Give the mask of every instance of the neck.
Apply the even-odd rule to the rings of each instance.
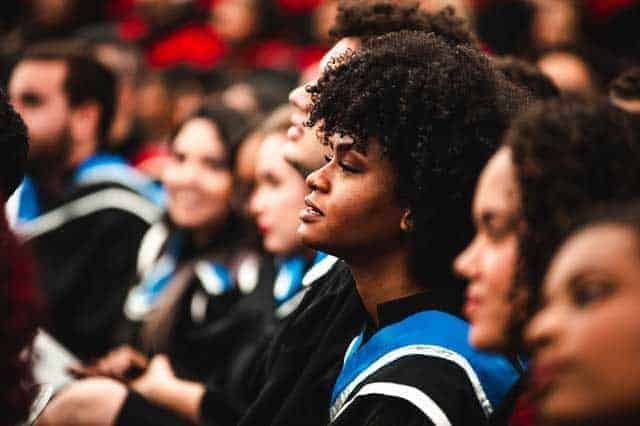
[[[82,143],[74,143],[73,148],[70,153],[68,163],[68,167],[72,170],[74,170],[81,164],[90,157],[96,153],[99,145],[96,140],[89,140],[87,141],[82,141]]]
[[[378,317],[377,306],[383,303],[422,292],[424,288],[413,278],[409,270],[409,250],[405,245],[399,248],[387,251],[379,251],[375,256],[363,256],[359,259],[347,261],[354,277],[356,283],[356,287],[365,308],[374,322],[378,325]]]

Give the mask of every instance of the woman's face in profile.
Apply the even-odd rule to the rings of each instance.
[[[515,314],[514,279],[518,254],[518,232],[521,222],[519,211],[520,199],[510,148],[502,148],[488,162],[479,179],[473,204],[472,214],[476,229],[476,235],[469,245],[454,261],[455,272],[469,281],[464,312],[471,324],[469,340],[473,346],[481,350],[500,351],[505,350],[509,342],[508,336],[509,328]]]
[[[370,140],[365,149],[354,144],[352,139],[335,137],[325,148],[325,165],[309,175],[306,180],[311,193],[305,200],[307,206],[300,214],[300,223],[298,233],[304,243],[309,246],[343,258],[348,261],[360,258],[369,259],[373,253],[389,252],[397,249],[404,243],[402,227],[403,217],[406,209],[401,206],[396,192],[397,182],[397,174],[391,161],[383,152],[382,146],[375,140]]]
[[[215,124],[205,118],[194,118],[184,124],[174,139],[171,149],[171,157],[163,173],[162,181],[167,190],[168,198],[168,211],[172,220],[179,226],[195,230],[201,230],[220,227],[228,217],[230,210],[230,203],[233,186],[233,177],[229,167],[228,154]]]
[[[640,410],[640,317],[637,310],[640,303],[640,246],[633,230],[622,225],[605,224],[588,227],[566,241],[552,261],[545,279],[541,309],[532,319],[526,330],[526,341],[532,348],[533,358],[532,377],[543,424],[636,424]]]
[[[255,186],[249,202],[249,210],[262,236],[263,246],[268,252],[281,256],[287,256],[301,250],[302,244],[296,232],[299,212],[304,206],[304,198],[308,191],[303,178],[294,167],[287,163],[284,157],[284,148],[286,141],[286,136],[282,133],[274,133],[266,136],[259,149],[256,164],[256,177]]]

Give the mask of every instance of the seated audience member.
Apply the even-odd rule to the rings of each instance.
[[[257,397],[240,421],[241,425],[261,425],[326,424],[332,388],[342,365],[345,350],[353,338],[360,330],[367,317],[349,270],[345,263],[340,261],[326,274],[326,278],[313,284],[300,305],[269,345],[263,356],[252,383]],[[334,35],[337,42],[320,63],[321,70],[347,49],[357,50],[364,41],[393,30],[412,29],[439,34],[452,44],[473,44],[474,39],[461,20],[448,9],[434,15],[419,10],[417,2],[393,2],[382,0],[373,2],[361,1],[346,1],[340,4]],[[291,92],[289,99],[295,110],[291,117],[291,127],[288,132],[289,141],[285,147],[285,158],[304,176],[323,165],[322,147],[315,137],[315,129],[304,127],[311,105],[311,99],[304,84]]]
[[[153,381],[160,365],[164,365],[182,380],[223,384],[232,358],[234,344],[243,331],[241,321],[223,321],[240,298],[239,277],[244,261],[252,262],[243,244],[243,227],[239,216],[234,210],[234,177],[232,171],[237,146],[249,128],[249,123],[243,115],[217,105],[207,105],[184,122],[171,142],[171,159],[161,179],[168,193],[167,217],[153,225],[144,237],[138,255],[138,265],[141,282],[130,291],[124,305],[128,346],[119,348],[79,373],[107,375],[130,383],[126,400],[112,403],[119,410],[105,418],[113,420],[116,413],[123,424],[138,424],[149,411],[146,391],[163,385]],[[94,389],[100,382],[88,380],[73,385],[55,399],[49,412],[45,412],[45,419],[52,422],[69,421],[75,417],[55,417],[64,409],[64,416],[74,415],[79,421],[92,422],[94,418],[84,418],[81,410],[69,414],[73,396],[84,391],[86,399],[96,395],[84,389]],[[165,414],[161,409],[153,407],[149,419]],[[115,399],[124,393],[116,389],[113,394]],[[94,403],[99,406],[103,399],[97,398]],[[104,394],[110,394],[107,382]],[[113,381],[112,387],[120,387]]]
[[[538,67],[524,60],[509,56],[505,57],[496,57],[492,60],[494,65],[508,80],[517,85],[526,89],[536,99],[542,100],[559,97],[560,93],[558,89],[548,76],[544,74]]]
[[[545,75],[547,75],[558,88],[563,93],[586,96],[592,96],[598,92],[597,82],[594,73],[587,61],[577,53],[570,51],[559,50],[546,53],[538,60],[537,65]]]
[[[311,89],[313,103],[308,126],[320,123],[321,135],[326,146],[326,165],[306,177],[310,191],[298,231],[304,243],[342,258],[353,272],[356,288],[368,317],[344,355],[344,364],[333,389],[329,413],[331,425],[408,424],[484,424],[518,378],[518,369],[505,357],[479,353],[467,343],[468,324],[459,317],[459,288],[449,266],[470,232],[468,213],[471,195],[480,169],[491,155],[512,114],[511,105],[522,93],[493,70],[487,57],[473,47],[452,44],[432,33],[401,31],[370,40],[359,53],[343,55],[330,66]],[[499,107],[485,108],[488,98]]]
[[[547,425],[604,425],[611,426],[639,424],[638,403],[640,396],[640,377],[637,362],[640,351],[637,338],[640,327],[637,310],[640,293],[640,207],[636,202],[632,205],[608,207],[606,211],[598,212],[567,237],[553,257],[543,282],[540,308],[527,327],[526,340],[532,348],[533,387],[541,423]]]
[[[624,72],[611,83],[609,89],[609,95],[612,102],[617,106],[633,114],[640,114],[640,67],[634,67]]]
[[[106,416],[120,424],[156,424],[161,421],[167,424],[180,424],[187,421],[211,422],[215,424],[235,424],[242,406],[246,403],[245,385],[251,377],[251,360],[257,357],[261,341],[269,338],[278,323],[297,307],[311,280],[318,279],[336,260],[302,246],[296,234],[297,219],[306,191],[304,180],[284,159],[281,153],[289,117],[280,115],[280,124],[267,131],[258,153],[255,190],[250,202],[250,209],[263,235],[264,249],[277,258],[277,274],[260,274],[259,282],[247,280],[246,263],[241,263],[237,271],[237,292],[248,294],[230,307],[232,295],[221,299],[215,292],[210,294],[206,318],[193,318],[205,312],[195,311],[197,295],[206,302],[200,293],[216,290],[223,281],[204,269],[202,260],[193,259],[180,268],[159,299],[142,328],[142,335],[156,341],[169,338],[170,351],[156,344],[152,353],[163,353],[169,357],[157,356],[148,363],[144,355],[134,353],[131,349],[121,349],[95,367],[98,372],[119,369],[116,376],[126,378],[122,365],[148,369],[139,379],[133,380],[125,400],[113,405],[117,412]],[[233,255],[233,240],[209,221],[193,228],[197,206],[204,205],[217,221],[223,218],[213,207],[230,206],[230,187],[224,186],[225,200],[209,196],[210,204],[190,193],[204,186],[221,187],[220,179],[183,164],[182,180],[177,180],[176,165],[167,168],[164,181],[169,194],[169,218],[194,236],[205,237],[209,248],[225,249],[218,256]],[[202,128],[196,133],[192,126],[217,123],[218,137],[229,138],[228,131],[240,128],[238,120],[231,119],[237,114],[225,109],[226,116],[214,110],[187,121],[173,143],[174,157],[183,163],[196,160],[204,166],[215,159],[215,155],[204,152]],[[89,415],[93,412],[105,413],[99,409],[84,411],[75,408],[102,404],[101,395],[110,394],[110,387],[123,388],[118,383],[92,379],[73,386],[54,401],[45,418],[52,422],[74,419],[88,423],[100,419]],[[145,282],[131,294],[126,307],[136,314],[147,312],[143,298],[151,296],[149,290],[161,291],[161,276]],[[190,269],[192,291],[185,289],[185,271]],[[220,409],[207,411],[205,404],[212,401],[220,405]],[[170,320],[181,313],[190,318],[173,319],[173,329]],[[180,289],[183,294],[180,304],[175,305]],[[161,257],[156,256],[158,266],[164,263]],[[122,396],[120,389],[112,393]]]
[[[601,101],[593,104],[572,100],[552,100],[537,104],[514,120],[500,149],[488,163],[481,175],[474,200],[473,215],[477,230],[475,238],[455,261],[455,271],[469,280],[465,313],[471,324],[470,341],[473,346],[482,350],[514,355],[523,350],[521,336],[522,325],[526,319],[526,306],[535,306],[536,285],[559,241],[581,213],[596,203],[630,199],[640,193],[640,177],[634,164],[640,161],[640,145],[634,142],[630,123],[623,113]],[[494,424],[507,424],[513,404],[494,416]],[[525,269],[519,270],[518,265],[526,265]],[[524,415],[516,409],[515,415]],[[514,394],[511,403],[519,396]]]
[[[13,70],[9,84],[10,99],[27,124],[31,146],[27,165],[28,173],[17,195],[18,232],[28,243],[37,261],[39,282],[50,309],[49,331],[79,357],[85,358],[102,353],[111,345],[112,324],[119,318],[126,287],[135,272],[135,254],[143,234],[160,210],[142,194],[152,197],[158,195],[156,186],[126,165],[124,159],[100,152],[111,122],[114,99],[114,80],[110,72],[96,62],[81,55],[69,45],[50,44],[35,47],[26,53]]]

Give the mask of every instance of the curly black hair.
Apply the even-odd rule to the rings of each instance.
[[[626,70],[611,83],[609,89],[611,95],[617,98],[627,100],[640,100],[640,67],[633,67],[633,68]]]
[[[464,45],[452,45],[434,33],[402,31],[372,39],[358,53],[348,52],[330,64],[315,86],[309,88],[314,102],[307,125],[321,123],[319,136],[326,142],[333,135],[349,136],[364,149],[372,139],[379,142],[398,174],[396,190],[400,204],[409,208],[411,214],[412,270],[415,278],[424,283],[452,283],[451,265],[454,258],[471,238],[470,204],[476,180],[482,167],[494,151],[514,111],[525,102],[522,92],[493,69],[487,57],[477,49]]]
[[[528,90],[534,98],[542,100],[560,97],[560,91],[549,77],[543,73],[537,66],[527,61],[510,56],[504,56],[502,57],[494,57],[492,60],[494,65],[499,71],[505,75],[508,80],[515,84]]]
[[[365,41],[370,38],[401,30],[410,30],[428,32],[433,32],[455,44],[478,44],[476,37],[470,30],[465,20],[455,15],[453,7],[447,7],[436,13],[431,14],[419,8],[419,3],[409,0],[394,1],[390,0],[342,0],[339,5],[335,23],[330,32],[331,37],[335,40],[347,37],[357,37]]]
[[[505,136],[505,145],[511,148],[522,197],[522,212],[526,227],[520,238],[521,258],[517,280],[518,284],[527,286],[531,299],[530,308],[535,309],[539,295],[539,288],[553,253],[584,212],[602,203],[622,202],[640,197],[640,146],[634,133],[634,126],[631,117],[604,100],[588,101],[574,99],[559,99],[537,103],[517,118]]]
[[[4,92],[0,89],[0,151],[3,154],[0,159],[0,163],[2,166],[2,174],[0,177],[0,199],[5,200],[10,196],[20,184],[24,176],[27,161],[28,145],[28,134],[26,126],[22,119],[9,102],[8,98]]]

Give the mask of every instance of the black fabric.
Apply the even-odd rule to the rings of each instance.
[[[385,382],[399,384],[412,387],[422,392],[434,401],[449,419],[452,425],[479,426],[487,424],[487,420],[477,398],[472,385],[463,369],[453,362],[439,358],[414,355],[403,357],[381,368],[368,377],[354,389],[346,403],[352,402],[332,424],[337,426],[352,425],[368,426],[382,424],[398,424],[399,419],[411,425],[429,425],[433,424],[423,412],[411,407],[411,402],[400,403],[398,397],[379,394],[360,397],[355,397],[359,390],[368,384]],[[366,324],[363,336],[363,344],[381,328],[400,321],[418,312],[428,310],[439,310],[454,315],[459,315],[455,295],[446,288],[440,288],[384,303],[377,306],[379,321],[377,326],[369,319]]]
[[[113,346],[114,325],[119,322],[126,292],[135,275],[137,251],[142,237],[150,225],[133,213],[122,210],[107,208],[67,222],[30,240],[28,245],[37,261],[38,282],[45,296],[49,311],[48,331],[79,358],[86,360],[102,354]],[[136,194],[125,187],[113,184],[83,186],[67,197],[62,205],[77,200],[82,197],[109,188],[123,189]],[[153,208],[147,200],[140,197],[141,203],[148,203]]]
[[[160,406],[153,404],[137,393],[133,391],[129,391],[121,409],[115,421],[115,426],[186,426],[191,424],[191,423]]]
[[[501,404],[492,414],[489,420],[490,426],[508,426],[512,415],[516,406],[517,401],[521,397],[525,390],[527,381],[526,376],[522,376],[508,393]]]
[[[487,420],[477,398],[473,388],[464,370],[452,362],[440,358],[412,355],[400,359],[382,368],[368,378],[354,390],[354,395],[365,385],[373,383],[397,383],[418,389],[434,401],[454,426],[481,426],[487,424]],[[356,398],[353,402],[334,422],[334,426],[357,425],[399,424],[399,419],[411,425],[433,425],[428,416],[409,402],[400,403],[401,398],[393,396],[376,394]]]
[[[296,311],[292,313],[265,350],[263,356],[254,364],[251,387],[254,401],[238,424],[243,426],[254,425],[326,425],[328,418],[328,410],[332,388],[342,365],[342,360],[347,347],[366,319],[365,310],[358,295],[349,268],[342,262],[338,262],[323,278],[314,283]],[[206,409],[210,413],[215,413],[215,409]]]

